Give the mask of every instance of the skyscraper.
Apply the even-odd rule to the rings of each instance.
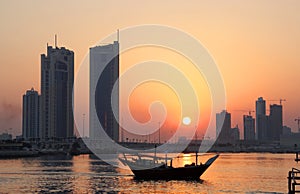
[[[231,128],[230,135],[230,139],[233,141],[231,143],[235,141],[240,140],[240,130],[237,124],[235,127]]]
[[[232,139],[231,138],[231,114],[224,110],[220,113],[217,113],[216,116],[216,136],[217,142],[222,143],[230,143]]]
[[[257,101],[256,102],[256,115],[266,115],[266,101],[262,98],[264,97],[259,97]]]
[[[258,140],[266,140],[267,138],[268,122],[268,118],[266,115],[266,104],[265,100],[261,97],[260,96],[256,102],[256,133],[255,133],[257,141]]]
[[[59,48],[56,45],[55,47],[47,46],[47,55],[43,54],[41,56],[41,125],[41,136],[43,139],[56,138],[66,138],[74,136],[74,126],[72,100],[72,94],[74,79],[74,52],[63,47]]]
[[[275,104],[271,105],[270,106],[270,117],[269,115],[270,121],[270,132],[268,135],[271,140],[280,140],[280,135],[282,135],[283,131],[283,120],[282,109],[282,105],[278,105]]]
[[[245,115],[243,116],[244,130],[244,140],[248,141],[249,140],[255,140],[255,119],[250,115]]]
[[[99,125],[100,123],[104,130],[107,135],[113,140],[117,142],[119,141],[119,127],[118,122],[113,113],[112,106],[112,102],[116,108],[117,107],[116,113],[118,117],[119,111],[119,87],[116,88],[117,92],[113,97],[112,93],[114,84],[117,83],[119,76],[119,44],[118,40],[113,42],[115,43],[106,45],[98,46],[90,48],[90,138],[95,139],[101,138],[106,134],[102,134]]]
[[[22,134],[23,138],[27,140],[35,138],[39,138],[40,133],[39,132],[39,97],[38,92],[33,89],[35,88],[31,88],[31,90],[27,90],[25,94],[23,96],[23,102],[22,121]]]

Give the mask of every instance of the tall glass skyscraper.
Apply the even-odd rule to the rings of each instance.
[[[280,140],[280,135],[284,134],[283,133],[283,118],[282,109],[282,105],[272,104],[274,105],[270,105],[270,117],[269,115],[270,121],[270,130],[269,135],[270,139],[277,141]]]
[[[119,139],[119,125],[117,120],[119,112],[119,88],[117,84],[116,95],[112,95],[113,87],[117,82],[119,77],[119,42],[114,40],[113,44],[109,44],[90,48],[90,116],[90,139],[102,139],[106,135],[111,139],[118,143]],[[116,113],[117,118],[113,115],[112,104],[116,107]],[[101,126],[105,133],[102,133]]]
[[[269,138],[267,138],[268,122],[268,116],[266,116],[266,101],[261,97],[260,96],[256,102],[256,131],[255,136],[256,134],[256,140],[265,140]]]
[[[244,132],[244,140],[255,140],[255,119],[250,115],[243,115]]]
[[[229,113],[225,110],[224,110],[221,112],[216,114],[216,139],[218,143],[228,143],[232,142],[231,124],[231,114]]]
[[[57,47],[47,46],[47,55],[43,54],[41,56],[41,115],[40,119],[41,137],[42,139],[59,138],[68,138],[74,136],[74,126],[72,100],[72,95],[74,80],[74,52],[63,47],[59,48]]]
[[[40,96],[39,98],[38,92],[31,88],[31,90],[27,90],[25,94],[23,96],[23,104],[22,109],[23,107],[22,120],[22,135],[25,140],[35,139],[40,137],[39,128],[39,102]]]

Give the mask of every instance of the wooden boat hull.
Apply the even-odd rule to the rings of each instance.
[[[132,170],[135,176],[135,179],[142,179],[146,180],[149,179],[153,180],[157,179],[162,180],[199,180],[200,176],[205,172],[208,167],[209,166],[203,165],[198,166],[184,167],[179,168],[165,167],[167,168],[161,167],[162,168],[159,167],[151,169],[136,170]]]
[[[131,170],[135,176],[135,179],[152,180],[199,180],[201,175],[205,172],[208,168],[218,157],[218,155],[216,155],[208,160],[205,164],[197,165],[187,165],[189,166],[175,168],[164,164],[157,164],[154,166],[147,166],[150,168],[146,168],[146,166],[144,166],[135,162],[130,161],[126,159],[120,159],[124,164],[128,165]]]

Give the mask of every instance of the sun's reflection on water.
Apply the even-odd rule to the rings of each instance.
[[[0,165],[0,193],[38,193],[43,192],[48,193],[52,192],[85,193],[99,193],[103,192],[110,193],[218,193],[222,191],[226,193],[239,193],[260,191],[267,192],[286,192],[287,181],[286,179],[287,173],[294,164],[294,154],[268,154],[264,153],[258,154],[254,153],[232,154],[227,154],[222,154],[215,162],[201,177],[201,181],[138,181],[134,179],[131,171],[119,168],[112,167],[97,159],[88,155],[74,156],[57,156],[33,158],[13,159],[1,160]],[[178,167],[195,162],[195,154],[181,154],[180,157],[173,159],[173,165]],[[205,162],[212,155],[200,155],[198,159],[198,164]],[[166,155],[161,153],[161,157]],[[172,155],[168,153],[168,158]]]

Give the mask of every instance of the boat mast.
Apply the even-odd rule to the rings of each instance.
[[[155,164],[157,160],[156,155],[156,151],[157,145],[155,143],[155,147],[154,158],[154,162]]]

